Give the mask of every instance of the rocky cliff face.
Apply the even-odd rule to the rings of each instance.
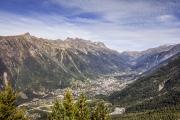
[[[52,89],[64,87],[68,86],[71,80],[76,79],[80,80],[84,80],[89,77],[95,77],[99,74],[104,74],[119,71],[123,71],[129,69],[129,66],[123,60],[118,52],[109,49],[102,43],[88,41],[77,38],[76,39],[68,38],[65,40],[50,40],[39,38],[32,36],[28,33],[24,34],[15,36],[0,36],[0,73],[2,76],[3,72],[7,72],[9,77],[15,88],[20,89]]]

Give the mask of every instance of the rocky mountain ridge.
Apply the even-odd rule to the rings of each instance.
[[[104,74],[114,72],[127,70],[128,66],[124,62],[119,53],[106,47],[103,43],[92,42],[76,38],[77,39],[68,38],[65,40],[54,40],[56,41],[36,37],[32,36],[28,33],[24,34],[15,36],[0,36],[0,58],[1,76],[5,72],[7,72],[14,86],[19,89],[33,88],[34,89],[45,89],[43,88],[53,89],[61,87],[66,87],[73,79],[78,80],[84,80],[89,77],[94,77],[100,74]]]
[[[13,36],[0,36],[0,75],[2,76],[4,72],[8,73],[8,78],[12,83],[15,88],[20,89],[26,89],[49,90],[53,89],[66,87],[74,80],[85,80],[89,78],[96,79],[99,75],[108,74],[116,72],[134,72],[138,73],[145,72],[165,61],[180,52],[180,44],[174,45],[165,46],[161,46],[156,48],[152,48],[145,51],[139,52],[126,52],[120,53],[116,51],[110,49],[106,47],[103,43],[99,42],[92,42],[88,40],[84,40],[79,38],[68,38],[64,40],[51,40],[40,38],[33,36],[26,32],[25,34]]]

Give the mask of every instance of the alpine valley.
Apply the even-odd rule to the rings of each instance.
[[[50,108],[55,99],[62,99],[65,90],[71,88],[74,96],[78,96],[83,91],[88,97],[88,101],[92,103],[99,100],[104,100],[108,104],[111,111],[112,119],[129,120],[139,119],[143,116],[161,114],[163,114],[159,111],[167,111],[174,115],[174,118],[180,118],[180,48],[180,44],[166,45],[153,48],[143,51],[132,51],[118,52],[107,47],[104,43],[98,42],[93,42],[89,40],[85,40],[78,38],[68,38],[64,40],[52,40],[36,37],[29,34],[31,33],[25,33],[25,34],[13,36],[0,36],[0,88],[2,89],[4,84],[3,80],[7,79],[14,89],[18,91],[20,96],[18,99],[17,104],[21,107],[28,109],[28,113],[32,118],[37,120],[44,119],[47,115],[46,113],[50,112]],[[172,108],[175,112],[171,112]],[[166,115],[163,120],[168,117]],[[134,115],[138,118],[133,117]]]

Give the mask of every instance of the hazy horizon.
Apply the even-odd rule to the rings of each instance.
[[[29,32],[34,36],[51,39],[64,39],[68,37],[75,38],[81,38],[87,40],[95,41],[99,41],[104,43],[110,48],[121,52],[124,51],[140,51],[166,44],[171,44],[180,43],[180,9],[180,1],[176,0],[151,0],[147,1],[143,0],[104,0],[103,2],[100,0],[94,0],[90,1],[86,0],[37,0],[7,0],[5,1],[1,1],[0,8],[0,35],[16,35],[24,33]]]

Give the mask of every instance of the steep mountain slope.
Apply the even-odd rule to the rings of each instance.
[[[8,37],[0,37],[0,48],[1,54],[0,52],[0,57],[4,66],[6,67],[6,71],[1,71],[2,73],[0,74],[3,74],[3,72],[7,72],[10,80],[12,81],[12,85],[17,88],[21,89],[32,88],[36,89],[41,88],[44,84],[48,84],[47,87],[56,87],[58,84],[60,87],[59,82],[61,79],[63,83],[63,79],[67,78],[68,81],[69,76],[66,74],[64,70],[53,61],[49,57],[47,54],[37,47],[37,45],[32,43],[33,42],[29,40],[31,36],[27,35],[14,36]],[[50,82],[53,81],[55,82]]]
[[[135,69],[148,69],[146,70],[150,69],[155,66],[171,57],[176,54],[180,52],[180,44],[175,45],[173,46],[174,45],[169,46],[162,48],[164,47],[159,47],[161,48],[152,50],[151,51],[146,53],[137,59],[136,62],[137,64],[135,65]]]
[[[133,69],[140,72],[144,72],[147,71],[156,66],[162,62],[167,60],[173,56],[179,53],[180,53],[180,44],[175,44],[177,45],[166,45],[155,48],[151,48],[147,50],[139,52],[123,52],[121,55],[127,59],[125,60],[129,63],[127,64],[131,64]]]
[[[158,109],[166,107],[179,106],[180,104],[180,57],[179,55],[174,58],[168,60],[170,61],[167,65],[163,66],[150,74],[151,75],[145,76],[143,77],[131,84],[126,88],[122,91],[113,93],[109,98],[109,100],[113,102],[113,103],[127,108],[127,111],[140,111],[148,109]]]
[[[174,55],[167,59],[166,59],[155,66],[151,68],[142,74],[142,76],[146,76],[151,74],[155,71],[161,67],[168,65],[168,63],[176,59],[177,59],[178,56],[180,56],[180,52],[178,52],[178,53]]]
[[[20,89],[35,89],[40,90],[49,89],[47,90],[65,87],[69,85],[70,81],[74,79],[83,80],[89,77],[95,77],[99,74],[104,74],[119,71],[123,71],[129,69],[129,66],[123,60],[118,52],[108,49],[103,43],[93,42],[88,41],[76,38],[76,39],[67,38],[66,40],[50,40],[39,38],[32,36],[28,33],[24,34],[15,36],[0,36],[0,71],[1,77],[4,72],[8,72],[8,76],[15,88]]]

